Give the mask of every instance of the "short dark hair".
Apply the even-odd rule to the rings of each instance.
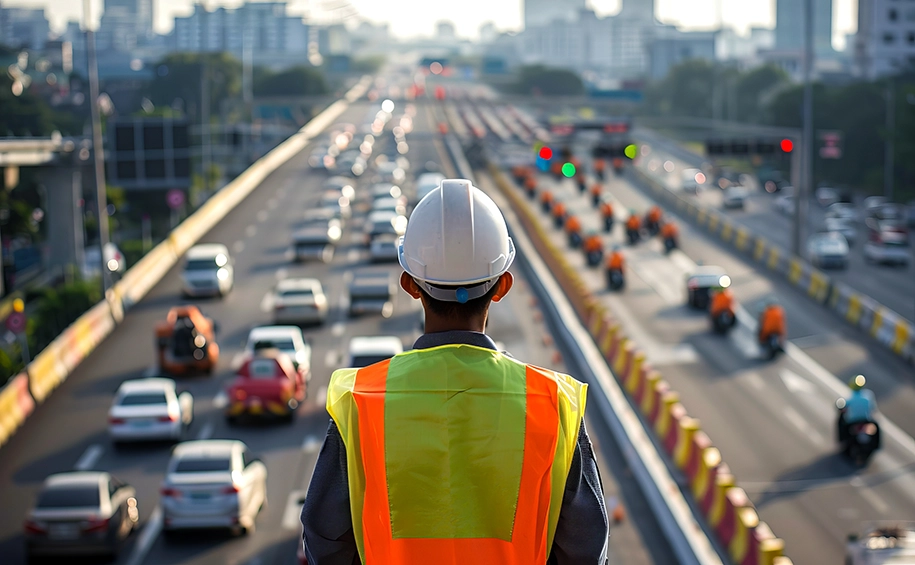
[[[444,301],[433,298],[421,287],[417,286],[424,298],[424,302],[432,313],[441,317],[467,319],[482,315],[489,306],[499,287],[498,283],[492,286],[483,296],[470,300],[463,304],[455,301]],[[451,289],[456,287],[452,287],[435,285],[436,288]]]

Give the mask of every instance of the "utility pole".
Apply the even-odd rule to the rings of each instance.
[[[888,78],[886,89],[886,122],[887,138],[885,144],[884,185],[884,195],[889,201],[893,201],[894,185],[894,171],[895,167],[894,163],[895,143],[895,82],[893,78]]]
[[[204,190],[204,194],[208,197],[210,189],[209,172],[211,161],[210,116],[210,89],[208,57],[208,53],[201,53],[202,70],[201,75],[201,118],[202,164],[202,174]]]
[[[804,83],[802,140],[798,150],[804,152],[801,159],[802,167],[801,181],[795,193],[795,213],[793,235],[793,252],[797,257],[801,255],[803,232],[806,223],[809,192],[813,183],[814,127],[813,122],[813,87],[812,80],[814,60],[814,25],[813,0],[804,0],[805,47],[804,52]]]
[[[107,200],[103,142],[98,103],[99,97],[99,83],[95,36],[91,26],[91,0],[83,0],[83,6],[86,35],[88,73],[90,93],[89,99],[92,128],[94,167],[96,188],[97,216],[99,235],[101,290],[104,299],[108,288],[108,268],[104,250],[109,240],[108,206]]]

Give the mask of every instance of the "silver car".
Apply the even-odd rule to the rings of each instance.
[[[104,472],[69,472],[52,475],[46,479],[34,507],[27,517],[24,526],[26,558],[30,562],[34,557],[56,555],[62,557],[87,554],[106,554],[113,557],[119,552],[121,544],[136,527],[139,517],[135,489]]]
[[[253,532],[257,515],[266,503],[266,487],[267,469],[264,463],[253,456],[243,442],[236,440],[200,440],[181,443],[174,448],[160,492],[163,515],[163,529],[167,533],[183,529],[216,528],[228,528],[237,535]]]
[[[278,283],[274,293],[274,323],[279,324],[298,324],[315,323],[320,324],[325,321],[328,310],[328,302],[319,279],[311,278],[298,278],[294,279],[284,279]]]
[[[167,378],[145,378],[125,381],[121,384],[116,394],[109,412],[109,435],[116,444],[129,441],[156,440],[180,440],[183,433],[193,421],[193,396],[188,392],[177,393],[175,381]]]

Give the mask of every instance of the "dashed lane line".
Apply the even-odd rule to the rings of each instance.
[[[89,446],[78,460],[74,466],[74,470],[79,471],[87,471],[91,469],[102,455],[104,451],[103,447],[98,444],[93,444]]]

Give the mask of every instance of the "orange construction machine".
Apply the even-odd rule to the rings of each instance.
[[[215,339],[215,323],[201,313],[195,305],[173,307],[169,312],[165,321],[156,325],[156,340],[159,368],[166,373],[177,375],[192,373],[212,373],[218,363],[219,349]]]

